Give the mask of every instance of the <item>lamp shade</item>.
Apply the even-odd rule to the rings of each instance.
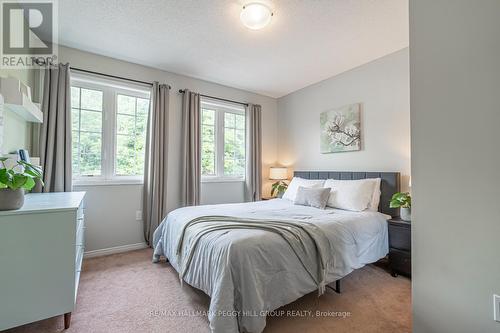
[[[286,180],[288,177],[288,171],[286,167],[271,167],[270,170],[269,179],[274,180]]]

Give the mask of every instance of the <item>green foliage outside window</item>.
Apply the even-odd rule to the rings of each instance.
[[[102,125],[103,95],[102,91],[73,87],[72,86],[71,91],[72,121],[72,150],[73,172],[75,176],[101,176]]]
[[[201,111],[201,161],[202,175],[207,176],[216,176],[243,177],[245,174],[245,160],[246,156],[245,137],[245,115],[240,113],[235,113],[228,111],[221,111],[214,108],[204,107]],[[223,140],[219,145],[222,156],[217,156],[218,153],[217,130],[223,131]],[[218,175],[217,165],[217,161],[222,164],[222,169]],[[219,116],[219,129],[217,126]]]
[[[101,176],[103,172],[102,158],[103,144],[103,113],[113,114],[113,110],[104,110],[104,91],[83,88],[72,86],[71,91],[72,119],[72,152],[73,172],[74,176]],[[144,171],[146,129],[150,100],[146,99],[117,93],[116,98],[115,136],[114,140],[115,146],[114,152],[115,154],[114,173],[119,176],[127,176],[142,175]]]
[[[226,112],[224,115],[224,176],[243,176],[245,172],[245,116],[241,114],[230,113]]]
[[[149,109],[149,100],[130,96],[118,95],[117,102],[117,126],[116,149],[116,164],[115,171],[117,175],[142,175],[144,171],[145,141],[147,122],[147,113]]]
[[[206,109],[202,109],[201,134],[202,147],[201,157],[202,171],[202,175],[207,175],[214,176],[216,173],[215,164],[216,159],[216,155],[215,122],[215,110]]]

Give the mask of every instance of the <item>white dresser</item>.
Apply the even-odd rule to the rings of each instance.
[[[24,206],[18,211],[0,211],[0,331],[6,329],[58,315],[64,315],[65,328],[69,327],[72,312],[75,305],[84,249],[84,207],[83,200],[86,192],[69,192],[65,193],[51,193],[27,194]]]

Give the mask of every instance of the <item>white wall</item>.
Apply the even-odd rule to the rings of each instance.
[[[295,170],[373,171],[400,171],[403,176],[402,186],[405,190],[410,172],[409,70],[408,59],[409,52],[407,48],[290,94],[278,100],[279,161],[286,166],[290,166]],[[362,151],[327,154],[320,154],[320,113],[340,106],[359,102],[363,103],[362,112]]]
[[[223,182],[217,183],[211,182],[202,183],[201,192],[201,196],[200,200],[202,204],[234,203],[243,202],[245,201],[244,194],[244,182]]]
[[[500,0],[471,1],[467,0],[410,0],[410,32],[412,175],[413,209],[413,324],[415,333],[452,332],[500,332],[500,323],[493,320],[493,293],[500,294],[500,156],[499,152],[500,132]]]
[[[262,120],[263,171],[264,193],[269,193],[270,184],[267,179],[269,166],[275,164],[277,157],[277,137],[276,133],[277,111],[277,101],[272,98],[212,83],[143,66],[60,46],[59,53],[59,62],[68,62],[74,67],[147,81],[157,81],[171,85],[169,143],[168,180],[169,185],[167,197],[169,209],[174,209],[180,206],[180,190],[181,168],[180,152],[181,140],[181,105],[182,97],[178,90],[186,88],[205,94],[239,101],[256,103],[262,105]],[[117,186],[76,187],[75,190],[88,190],[87,219],[88,223],[87,236],[87,250],[94,250],[135,243],[143,240],[141,223],[135,220],[135,210],[140,209],[142,185],[126,186]],[[239,197],[234,194],[243,188],[241,183],[224,184],[217,188],[216,184],[202,185],[202,198],[204,203],[226,202],[233,201]],[[116,232],[116,226],[123,228],[121,232]],[[117,215],[111,209],[120,211]],[[243,199],[243,194],[241,190],[240,201]]]
[[[86,222],[85,241],[86,251],[91,251],[136,244],[144,243],[143,228],[143,222],[136,220],[136,211],[142,210],[142,185],[116,185],[112,186],[75,186],[73,191],[86,191],[85,204],[85,224]]]
[[[0,136],[2,136],[0,143],[0,152],[5,153],[13,152],[19,149],[27,149],[31,152],[31,124],[18,115],[8,110],[4,110],[3,115],[3,134],[0,129]],[[11,69],[10,70],[2,69],[0,71],[0,75],[6,77],[15,77],[31,88],[32,96],[34,95],[35,87],[35,70],[15,69],[17,70]]]
[[[23,118],[17,114],[9,110],[4,110],[4,117],[3,122],[4,126],[3,135],[3,145],[1,150],[5,153],[11,153],[16,151],[19,149],[28,149],[30,152],[31,128],[31,123],[27,121]]]

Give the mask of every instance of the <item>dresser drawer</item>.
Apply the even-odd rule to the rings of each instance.
[[[85,223],[84,219],[78,219],[77,222],[76,238],[75,245],[80,246],[78,245],[84,246],[85,234]]]
[[[411,229],[407,227],[393,224],[389,223],[388,227],[389,229],[389,247],[401,250],[407,251],[411,251]]]
[[[84,202],[82,201],[79,206],[77,212],[77,219],[85,218],[84,217],[85,211]]]
[[[76,299],[78,290],[79,282],[82,266],[83,259],[84,253],[84,247],[82,246],[76,246],[76,253],[75,274],[75,282],[74,297],[74,301],[76,304]]]
[[[76,246],[76,253],[75,264],[75,268],[76,272],[77,272],[81,271],[81,267],[83,259],[84,253],[84,246]]]
[[[389,258],[390,266],[393,271],[395,271],[409,275],[411,275],[411,253],[405,251],[401,251],[396,249],[391,248],[389,252]]]
[[[79,272],[81,269],[81,263],[82,263],[85,246],[85,224],[84,215],[82,214],[77,214],[77,215],[81,216],[77,218],[76,225],[76,232],[75,245],[76,249],[75,254],[76,271]]]

